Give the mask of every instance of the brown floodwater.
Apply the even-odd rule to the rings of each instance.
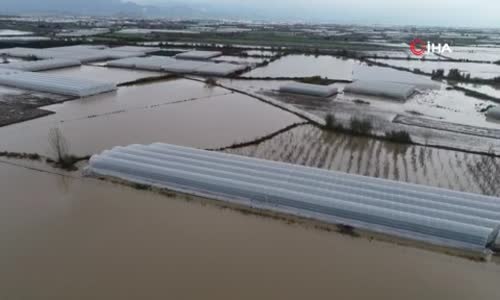
[[[91,80],[97,80],[105,82],[112,82],[117,84],[129,82],[144,78],[162,75],[163,73],[138,70],[131,70],[116,68],[109,68],[100,66],[82,65],[82,66],[66,68],[44,71],[44,73],[49,73],[49,74],[65,76],[75,78]]]
[[[202,83],[189,80],[175,80],[121,88],[115,93],[110,93],[49,106],[44,108],[57,112],[52,115],[31,121],[0,128],[0,150],[19,152],[34,152],[46,155],[51,155],[48,137],[50,129],[58,126],[68,142],[71,154],[86,155],[97,153],[115,146],[143,143],[163,142],[203,148],[217,148],[227,146],[234,143],[251,141],[302,121],[299,117],[244,95],[231,92],[221,88],[208,88]]]
[[[295,128],[258,145],[241,148],[227,151],[234,153],[271,160],[281,161],[356,174],[445,188],[455,190],[496,196],[500,196],[500,159],[487,156],[420,146],[414,146],[392,143],[385,141],[330,132],[326,132],[310,125]]]
[[[498,284],[500,266],[493,263],[480,263],[452,256],[394,244],[351,237],[238,212],[176,197],[168,197],[119,185],[73,175],[74,179],[0,163],[0,291],[0,299],[107,299],[399,299],[414,300],[429,299],[497,299],[500,292]]]

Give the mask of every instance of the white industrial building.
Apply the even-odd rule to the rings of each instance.
[[[309,84],[297,82],[291,82],[293,83],[288,83],[280,87],[280,92],[285,93],[305,95],[319,97],[329,97],[338,93],[338,89],[332,85],[323,85]]]

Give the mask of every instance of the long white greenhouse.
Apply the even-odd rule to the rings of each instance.
[[[500,199],[491,197],[355,175],[210,151],[157,143],[150,145],[135,145],[115,148],[92,157],[87,172],[95,176],[108,176],[136,183],[145,184],[248,206],[315,219],[335,224],[341,224],[402,237],[469,250],[483,251],[500,246],[497,238],[500,225]]]
[[[191,60],[177,59],[169,57],[157,56],[151,56],[147,57],[138,57],[115,60],[107,63],[107,66],[115,67],[150,70],[159,71],[164,71],[173,73],[192,74],[211,76],[228,76],[239,71],[245,70],[247,66],[239,64],[223,63],[217,63],[210,61]]]
[[[293,82],[280,86],[280,92],[285,93],[298,94],[319,97],[329,97],[338,93],[338,89],[332,85],[325,86],[323,85],[309,84],[297,82]]]
[[[85,45],[79,45],[75,46],[59,47],[41,49],[31,48],[25,48],[17,47],[19,48],[1,49],[0,54],[5,54],[12,57],[45,59],[67,59],[78,60],[83,63],[113,59],[118,59],[130,57],[144,56],[147,53],[156,51],[157,48],[145,49],[141,51],[137,47],[129,48],[109,48],[101,46]],[[144,49],[149,47],[140,47]]]
[[[80,61],[76,60],[66,59],[45,59],[47,60],[29,61],[22,61],[5,64],[0,65],[0,68],[14,69],[16,70],[37,72],[38,71],[42,71],[63,68],[77,66],[81,65]]]
[[[394,99],[403,101],[407,99],[413,95],[416,91],[415,86],[404,84],[390,82],[378,81],[363,81],[359,80],[361,81],[356,81],[348,85],[344,88],[344,91],[350,93],[366,95],[382,97],[388,97]]]
[[[83,79],[77,79],[43,73],[27,72],[0,69],[0,85],[4,85],[18,88],[58,94],[70,96],[83,97],[99,94],[116,90],[116,84]]]

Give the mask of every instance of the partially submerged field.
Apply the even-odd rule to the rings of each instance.
[[[87,79],[97,78],[122,85],[114,92],[78,99],[11,89],[0,90],[2,121],[0,131],[0,152],[41,154],[39,163],[0,158],[0,184],[5,200],[0,202],[0,238],[7,246],[0,250],[0,293],[23,297],[56,298],[71,295],[86,299],[97,289],[108,298],[134,299],[166,293],[177,298],[200,298],[207,293],[249,299],[270,297],[307,298],[312,289],[330,297],[362,299],[374,294],[381,298],[430,299],[472,299],[495,298],[498,288],[495,280],[500,270],[495,262],[481,263],[439,253],[358,236],[349,228],[337,227],[344,235],[329,232],[334,228],[313,222],[242,209],[221,209],[225,204],[174,193],[159,194],[141,185],[130,186],[82,177],[81,171],[69,173],[53,169],[41,160],[55,155],[49,137],[50,130],[58,128],[67,143],[70,154],[85,157],[116,146],[160,142],[221,151],[345,172],[495,196],[500,196],[498,176],[500,143],[498,139],[500,125],[487,119],[484,110],[496,103],[454,89],[443,81],[439,89],[416,93],[406,103],[379,97],[349,94],[343,90],[359,73],[376,74],[388,81],[387,68],[356,60],[325,55],[289,55],[242,74],[242,78],[204,78],[200,77],[158,78],[165,73],[107,68],[97,64],[57,70],[48,73]],[[325,99],[283,94],[278,91],[280,86],[293,80],[333,82],[341,94]],[[323,128],[328,114],[345,126],[355,117],[371,120],[374,129],[370,134],[356,135]],[[248,50],[244,53],[261,57],[221,56],[219,60],[255,65],[278,53],[269,49]],[[392,130],[403,130],[411,135],[412,143],[394,143],[380,137]],[[496,97],[496,86],[461,83],[462,87]],[[399,79],[413,74],[399,70],[390,70]],[[51,277],[42,275],[48,270],[56,274]],[[132,83],[146,79],[151,82]]]

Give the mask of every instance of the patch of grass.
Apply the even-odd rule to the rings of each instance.
[[[205,85],[208,87],[213,87],[218,85],[218,83],[216,79],[211,77],[210,77],[205,80]]]
[[[72,155],[66,155],[61,157],[61,158],[57,160],[47,159],[46,162],[52,164],[54,167],[62,169],[68,171],[75,171],[79,169],[76,166],[77,163],[81,161],[90,159],[90,157],[88,156],[80,157]]]
[[[385,137],[392,142],[409,144],[413,142],[410,135],[407,131],[391,131],[385,133]]]
[[[41,156],[39,154],[35,153],[20,153],[4,151],[2,152],[0,152],[0,157],[12,158],[19,159],[36,160],[40,160],[41,158]]]
[[[353,100],[354,103],[360,105],[370,105],[370,102],[365,101],[360,99],[357,99]]]
[[[335,81],[327,78],[323,78],[320,76],[311,76],[313,77],[308,77],[302,78],[299,80],[300,82],[310,84],[325,85],[329,85],[335,83]]]
[[[332,114],[328,114],[325,118],[325,129],[330,130],[341,131],[345,131],[345,129],[342,124],[338,123],[334,115]]]
[[[133,188],[137,189],[138,190],[148,190],[149,188],[149,186],[144,184],[140,184],[136,183],[138,184],[133,184]]]
[[[355,117],[352,117],[350,123],[350,129],[354,134],[363,135],[369,135],[372,133],[373,127],[372,123],[370,120],[366,119],[359,119]]]
[[[337,226],[336,224],[337,230],[339,233],[353,237],[360,237],[360,235],[356,232],[354,227],[347,225],[342,224],[338,224]]]

